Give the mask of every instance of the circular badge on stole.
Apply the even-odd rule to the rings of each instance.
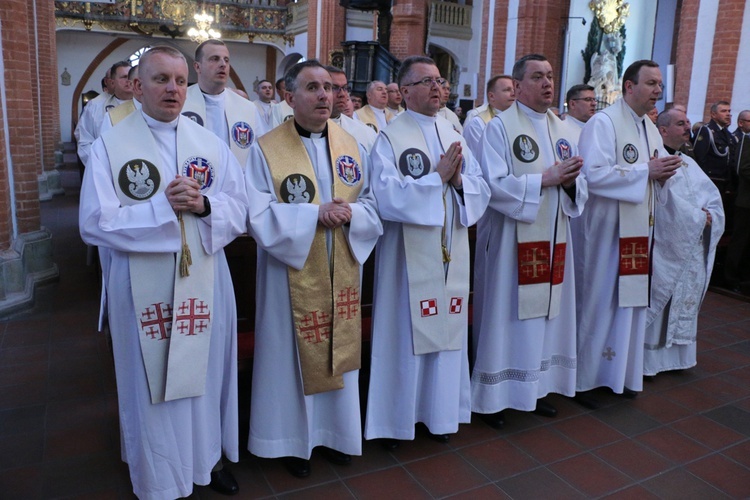
[[[310,203],[314,200],[315,190],[313,182],[306,176],[302,174],[291,174],[284,179],[281,184],[280,189],[282,201],[288,203]]]
[[[182,115],[187,117],[198,124],[199,125],[203,126],[204,124],[203,120],[200,115],[194,112],[188,111],[182,113]]]
[[[158,168],[152,163],[143,159],[135,159],[129,161],[122,166],[118,175],[117,181],[121,191],[127,196],[132,199],[140,201],[146,200],[152,196],[158,191],[160,184],[160,176]]]
[[[527,135],[521,134],[514,140],[512,148],[516,158],[525,163],[530,163],[536,160],[539,155],[539,148],[534,139]]]
[[[638,150],[631,144],[629,143],[624,146],[623,151],[623,157],[625,161],[631,164],[635,163],[639,156]]]
[[[338,176],[343,183],[348,186],[354,186],[358,184],[362,177],[362,172],[360,167],[356,160],[352,157],[347,155],[342,155],[337,158],[335,162],[335,169]]]
[[[572,148],[570,143],[565,139],[559,139],[556,143],[555,148],[559,158],[564,161],[572,157]]]
[[[201,191],[207,190],[213,183],[215,174],[213,165],[205,158],[197,156],[191,156],[183,163],[181,176],[191,177],[198,181],[201,186]]]
[[[243,121],[235,123],[232,127],[231,134],[233,140],[240,148],[245,149],[250,147],[254,140],[254,133],[250,125]]]
[[[427,154],[416,148],[407,148],[401,155],[398,162],[399,169],[404,176],[410,176],[416,179],[418,179],[430,173],[431,169],[431,165],[430,160]]]

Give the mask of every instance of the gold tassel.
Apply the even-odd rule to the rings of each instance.
[[[442,245],[443,261],[443,263],[449,263],[451,260],[450,254],[446,246],[447,245]]]
[[[189,268],[192,263],[192,259],[190,249],[187,242],[186,237],[184,222],[182,212],[178,212],[178,219],[180,223],[181,234],[182,244],[180,262],[180,276],[185,277],[189,276]]]

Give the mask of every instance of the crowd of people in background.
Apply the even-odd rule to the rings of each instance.
[[[193,65],[199,81],[188,87],[188,64],[182,52],[164,45],[149,49],[136,68],[117,62],[106,76],[107,92],[87,104],[74,132],[85,171],[81,192],[80,231],[85,243],[98,247],[103,278],[102,309],[113,339],[123,453],[138,498],[174,498],[191,495],[193,484],[208,484],[220,493],[235,494],[240,487],[222,462],[239,460],[238,425],[249,425],[249,451],[260,457],[281,459],[291,475],[308,477],[313,449],[335,464],[345,465],[362,452],[362,436],[394,451],[423,424],[432,439],[444,443],[475,415],[494,428],[504,426],[507,408],[556,417],[549,393],[567,396],[591,409],[600,407],[593,389],[604,387],[629,399],[642,392],[644,376],[696,366],[697,319],[721,240],[720,278],[737,293],[747,286],[750,221],[750,111],[742,111],[733,134],[728,102],[712,105],[710,121],[693,132],[684,108],[672,106],[660,113],[653,111],[663,92],[662,71],[652,60],[635,61],[623,72],[621,99],[599,111],[595,88],[582,84],[569,88],[562,115],[555,108],[555,69],[543,55],[529,53],[516,62],[510,75],[495,75],[486,82],[486,103],[470,110],[449,106],[452,85],[428,56],[405,58],[394,82],[370,81],[364,95],[353,94],[345,71],[310,60],[295,64],[281,80],[257,82],[255,103],[229,87],[230,55],[225,43],[212,39],[198,46]],[[246,232],[258,245],[256,321],[250,422],[238,422],[236,308],[224,247]],[[362,266],[374,250],[375,268],[369,388],[363,430],[358,379],[362,356]],[[471,256],[469,228],[476,225],[476,253]]]

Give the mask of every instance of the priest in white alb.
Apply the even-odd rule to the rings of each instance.
[[[654,228],[655,239],[662,244],[654,246],[654,259],[651,303],[647,311],[644,358],[644,375],[651,376],[663,371],[686,369],[695,366],[697,362],[696,342],[699,310],[708,287],[718,242],[724,230],[725,217],[720,191],[691,157],[679,153],[680,148],[690,137],[690,123],[682,110],[670,109],[659,114],[656,124],[668,153],[679,155],[683,162],[671,182],[668,202],[664,205],[657,205],[656,212],[658,223]]]
[[[252,148],[245,169],[250,204],[249,219],[250,232],[258,244],[255,342],[249,440],[249,450],[258,457],[281,458],[290,473],[301,478],[310,474],[310,458],[314,448],[333,464],[346,465],[353,455],[361,455],[362,443],[358,379],[361,358],[360,267],[370,254],[382,230],[370,184],[369,156],[356,139],[330,120],[333,86],[329,72],[314,59],[294,65],[286,74],[286,95],[295,116],[261,138]]]
[[[646,115],[655,105],[663,90],[662,79],[658,64],[647,59],[633,62],[624,72],[622,88],[623,96],[608,108],[596,114],[587,122],[580,135],[579,150],[584,160],[583,172],[588,183],[589,197],[586,209],[580,218],[573,220],[574,228],[575,265],[578,312],[578,355],[577,398],[584,406],[595,407],[599,404],[585,391],[604,386],[619,394],[634,398],[642,389],[643,371],[643,348],[647,308],[651,299],[650,272],[654,246],[661,243],[653,238],[654,224],[660,224],[655,215],[655,206],[667,202],[670,180],[681,163],[681,159],[666,152],[656,127]]]
[[[445,443],[461,423],[469,423],[471,414],[467,344],[469,297],[469,251],[468,228],[480,218],[489,200],[489,190],[481,175],[481,170],[463,140],[450,123],[437,115],[443,81],[433,59],[416,56],[405,59],[399,71],[398,80],[408,110],[398,116],[381,132],[372,152],[374,189],[385,231],[376,252],[371,372],[365,429],[365,439],[382,438],[389,449],[398,446],[398,440],[412,440],[415,436],[415,424],[423,422],[434,439]]]
[[[570,129],[549,110],[555,97],[553,69],[545,56],[530,54],[518,59],[513,68],[516,102],[488,123],[483,137],[481,167],[491,192],[490,206],[478,224],[475,263],[482,276],[475,275],[475,301],[473,326],[474,364],[472,375],[472,409],[493,427],[501,427],[505,421],[501,411],[509,408],[554,417],[558,411],[542,398],[551,393],[574,396],[576,380],[576,314],[573,251],[568,220],[581,214],[588,196],[586,181],[580,172],[583,162]]]
[[[94,143],[82,185],[79,221],[81,236],[86,243],[108,249],[102,254],[104,281],[111,306],[108,310],[116,374],[123,460],[128,463],[134,494],[143,499],[171,499],[190,496],[194,484],[209,485],[223,493],[237,493],[236,484],[226,468],[220,469],[222,452],[230,461],[239,461],[238,438],[236,308],[230,275],[223,248],[246,229],[247,201],[242,170],[226,145],[211,133],[180,114],[187,90],[188,72],[185,57],[173,47],[159,46],[151,48],[141,59],[135,89],[142,103],[142,110],[131,113]]]

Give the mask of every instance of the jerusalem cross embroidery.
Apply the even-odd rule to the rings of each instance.
[[[337,296],[336,307],[338,318],[349,320],[356,317],[359,311],[359,296],[357,288],[347,287],[345,289],[341,290]]]
[[[552,266],[552,274],[551,285],[557,285],[563,282],[564,278],[566,250],[566,243],[558,243],[554,245],[554,250]]]
[[[174,327],[179,334],[190,336],[201,334],[207,332],[210,324],[210,313],[208,305],[203,301],[197,298],[189,298],[188,300],[181,303],[174,318]]]
[[[437,306],[437,302],[436,298],[431,298],[433,299],[428,299],[420,301],[421,316],[426,317],[433,316],[438,314]]]
[[[170,337],[172,325],[172,305],[167,303],[159,302],[146,307],[141,314],[141,328],[145,335],[149,337],[153,340],[164,340]]]
[[[649,264],[648,237],[633,237],[629,238],[620,238],[620,258],[619,273],[621,276],[626,275],[640,275],[648,273]]]
[[[304,317],[302,321],[298,325],[300,333],[306,342],[316,344],[329,339],[331,332],[331,318],[329,314],[319,311],[312,311]]]
[[[462,297],[452,297],[450,301],[449,312],[449,314],[460,314],[462,310]]]
[[[518,279],[519,285],[526,285],[544,283],[550,283],[550,262],[549,241],[518,243]]]
[[[616,356],[616,352],[610,347],[607,347],[606,351],[602,352],[602,357],[606,358],[609,362],[610,361]]]

